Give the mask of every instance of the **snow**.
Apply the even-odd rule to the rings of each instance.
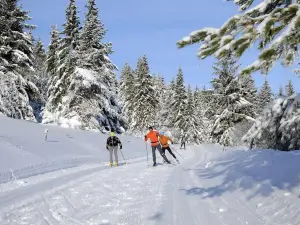
[[[90,70],[85,69],[76,67],[75,72],[75,74],[76,78],[80,78],[85,86],[89,87],[90,85],[91,87],[91,84],[97,83],[97,78],[96,80],[97,75],[96,73]]]
[[[187,150],[179,150],[177,145],[171,146],[181,162],[178,166],[162,164],[154,168],[147,166],[145,143],[142,138],[119,136],[123,144],[123,152],[128,164],[121,160],[120,167],[110,168],[106,166],[108,156],[105,146],[106,135],[98,133],[68,129],[54,126],[47,126],[25,121],[15,120],[0,116],[0,173],[0,225],[41,224],[62,224],[71,225],[82,224],[97,225],[101,224],[132,225],[148,224],[197,225],[223,225],[227,224],[246,225],[283,225],[300,223],[299,190],[300,186],[299,169],[300,151],[284,152],[268,150],[248,151],[244,148],[236,147],[223,152],[221,146],[208,144],[197,146],[188,146]],[[48,142],[44,142],[44,130],[48,128]],[[163,160],[159,156],[158,163]],[[167,152],[167,157],[173,160]]]

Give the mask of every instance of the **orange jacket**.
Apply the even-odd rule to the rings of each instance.
[[[145,137],[145,140],[146,142],[149,138],[151,140],[151,144],[152,146],[156,146],[159,145],[159,141],[158,139],[159,135],[158,132],[154,131],[150,131]]]
[[[173,142],[172,139],[169,138],[169,137],[162,135],[160,135],[160,142],[163,148],[164,147],[168,147],[169,146],[168,141]]]

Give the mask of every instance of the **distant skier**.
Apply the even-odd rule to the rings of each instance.
[[[110,165],[112,168],[113,164],[113,153],[114,155],[116,164],[114,165],[118,166],[118,148],[119,146],[121,150],[122,148],[122,144],[118,137],[115,136],[114,129],[111,129],[110,137],[107,140],[106,148],[110,153]]]
[[[151,141],[152,148],[153,166],[156,166],[156,149],[157,149],[165,161],[166,162],[169,164],[170,164],[170,162],[165,155],[162,150],[158,137],[159,137],[159,133],[158,132],[153,130],[153,127],[149,127],[149,133],[146,135],[144,140],[147,142],[149,138]]]
[[[170,141],[173,145],[173,143],[172,139],[165,135],[164,136],[164,132],[160,132],[160,136],[159,134],[160,139],[159,140],[162,146],[162,150],[165,155],[165,151],[168,150],[170,154],[174,157],[174,158],[179,164],[179,160],[176,157],[174,153],[172,151],[169,145],[168,141]]]
[[[48,129],[45,129],[44,136],[44,141],[47,141],[48,135]]]
[[[187,134],[183,134],[181,140],[181,145],[180,149],[182,149],[182,146],[185,150],[186,148],[186,146]]]

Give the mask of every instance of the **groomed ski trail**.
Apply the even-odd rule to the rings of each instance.
[[[110,168],[103,165],[91,165],[85,168],[81,167],[65,170],[63,175],[58,171],[44,175],[42,180],[39,176],[32,177],[6,184],[8,188],[2,183],[0,195],[0,225],[7,225],[34,224],[71,224],[87,224],[91,225],[108,224],[146,224],[151,224],[151,220],[157,214],[161,204],[164,200],[164,190],[165,184],[175,167],[172,165],[160,165],[156,167],[148,167],[144,158],[140,159],[130,160],[128,165],[122,164],[122,166]]]
[[[102,164],[88,165],[17,180],[0,184],[0,225],[25,225],[29,224],[72,225],[80,224],[89,225],[155,225],[277,225],[289,225],[300,224],[300,204],[296,189],[279,188],[279,184],[269,182],[270,179],[277,180],[273,173],[271,178],[270,170],[282,167],[283,156],[291,162],[291,158],[296,158],[292,165],[297,162],[297,155],[284,155],[280,152],[278,156],[272,156],[267,152],[249,152],[232,149],[227,152],[222,152],[220,147],[216,145],[189,146],[186,150],[179,150],[184,157],[177,166],[159,163],[163,160],[158,156],[158,167],[147,167],[146,157],[128,160],[129,164],[118,167],[110,168]],[[260,182],[261,177],[256,174],[268,174],[264,182]],[[291,167],[288,171],[295,171],[295,167]],[[273,159],[274,168],[270,163]],[[172,159],[167,152],[167,158]]]
[[[212,145],[197,147],[193,150],[189,149],[191,152],[189,159],[184,162],[182,167],[177,169],[173,174],[168,183],[166,190],[168,190],[167,200],[162,208],[165,209],[165,215],[162,215],[160,220],[157,220],[157,224],[180,225],[198,225],[202,224],[209,225],[261,225],[265,224],[259,216],[254,213],[246,206],[247,204],[237,196],[234,193],[220,197],[209,197],[207,192],[204,191],[215,185],[219,184],[219,180],[207,182],[206,179],[200,179],[199,174],[198,176],[199,171],[204,170],[212,163],[213,155],[209,150],[205,149],[205,147],[211,148]],[[217,154],[221,154],[220,150]]]

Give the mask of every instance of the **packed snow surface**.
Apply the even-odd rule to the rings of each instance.
[[[300,151],[286,153],[268,150],[247,151],[241,148],[229,149],[223,153],[220,146],[204,144],[199,146],[188,146],[187,150],[180,150],[177,145],[171,146],[181,162],[178,166],[167,152],[167,157],[172,160],[172,165],[161,164],[162,159],[158,156],[158,167],[148,167],[146,156],[146,146],[141,138],[119,136],[124,146],[123,152],[128,164],[120,159],[120,167],[107,167],[108,154],[105,148],[106,134],[79,131],[15,120],[0,116],[0,221],[1,225],[49,224],[54,225],[59,224],[74,225],[79,224],[94,225],[107,224],[126,225],[140,224],[199,225],[293,225],[300,224],[299,178],[300,158]],[[49,129],[47,142],[44,141],[44,130]],[[150,160],[150,147],[147,146]]]

